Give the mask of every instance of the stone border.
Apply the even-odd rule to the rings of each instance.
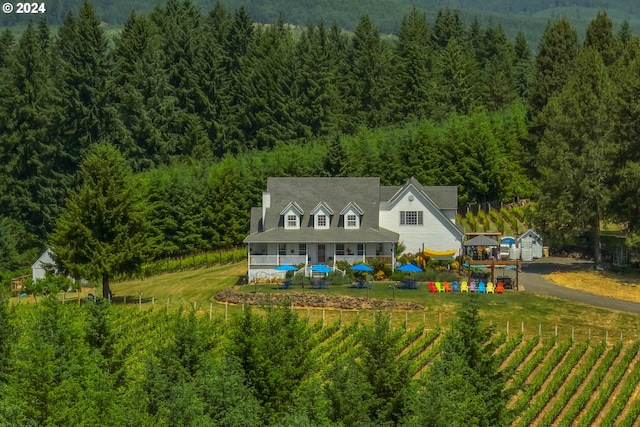
[[[321,308],[325,308],[351,310],[398,310],[413,311],[426,310],[424,305],[408,301],[393,301],[344,296],[327,295],[315,293],[288,292],[284,293],[255,293],[241,292],[233,288],[229,288],[218,293],[213,297],[216,301],[229,303],[239,305],[243,304],[256,305],[279,304],[286,302],[291,304],[296,307]]]

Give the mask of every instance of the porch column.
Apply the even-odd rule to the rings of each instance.
[[[280,243],[278,243],[276,247],[276,266],[279,266],[280,264],[280,247]]]
[[[366,243],[362,243],[363,247],[362,262],[365,263],[366,261]]]
[[[333,267],[337,266],[336,265],[337,259],[336,260],[337,253],[336,255],[337,250],[336,249],[337,245],[334,241],[333,248]]]
[[[248,265],[247,276],[247,282],[251,281],[250,280],[251,274],[250,276],[251,270],[251,254],[250,243],[248,243],[247,246],[247,261]]]
[[[391,260],[392,274],[395,270],[395,248],[396,244],[395,242],[391,244]]]

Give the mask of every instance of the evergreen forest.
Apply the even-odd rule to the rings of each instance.
[[[379,176],[383,185],[399,185],[412,175],[425,185],[457,185],[460,204],[529,198],[536,200],[533,222],[550,242],[565,243],[589,234],[597,260],[601,221],[622,223],[633,246],[640,223],[638,132],[640,76],[640,42],[627,22],[615,31],[608,14],[600,11],[581,36],[566,17],[549,21],[537,46],[530,46],[523,31],[509,39],[501,25],[465,20],[456,10],[441,9],[433,21],[415,7],[400,20],[396,39],[383,36],[370,16],[362,14],[353,32],[322,21],[295,30],[282,19],[259,26],[243,6],[232,10],[219,1],[205,14],[191,0],[170,0],[147,13],[130,13],[121,32],[108,34],[92,4],[84,3],[77,14],[69,11],[55,32],[44,19],[30,23],[18,34],[6,28],[0,38],[0,271],[15,271],[29,265],[43,249],[52,245],[71,271],[107,281],[115,274],[135,270],[143,261],[239,245],[248,231],[250,208],[257,205],[268,176]],[[83,241],[95,249],[88,255],[78,244]],[[126,246],[133,255],[123,258],[121,248]]]

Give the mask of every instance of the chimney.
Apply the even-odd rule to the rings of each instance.
[[[270,208],[270,194],[267,190],[262,193],[262,222],[263,230],[266,229],[265,223],[266,221],[266,210]]]

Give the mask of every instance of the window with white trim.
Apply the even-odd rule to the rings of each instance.
[[[348,216],[347,214],[347,227],[349,228],[353,228],[357,227],[357,216],[353,214],[349,214]]]
[[[342,257],[345,253],[345,248],[344,244],[336,244],[336,255],[341,255]]]
[[[299,245],[299,249],[298,251],[299,255],[307,255],[307,244],[305,243],[300,243]]]
[[[317,226],[320,227],[326,227],[327,225],[327,216],[323,214],[321,214],[317,216]]]
[[[279,255],[286,255],[286,243],[279,243],[278,251]]]
[[[291,228],[294,228],[298,226],[297,219],[298,219],[297,215],[290,214],[288,215],[287,216],[287,226]]]
[[[423,211],[400,211],[400,225],[423,225]]]
[[[357,255],[360,256],[364,255],[364,244],[362,243],[358,243],[357,248]]]

